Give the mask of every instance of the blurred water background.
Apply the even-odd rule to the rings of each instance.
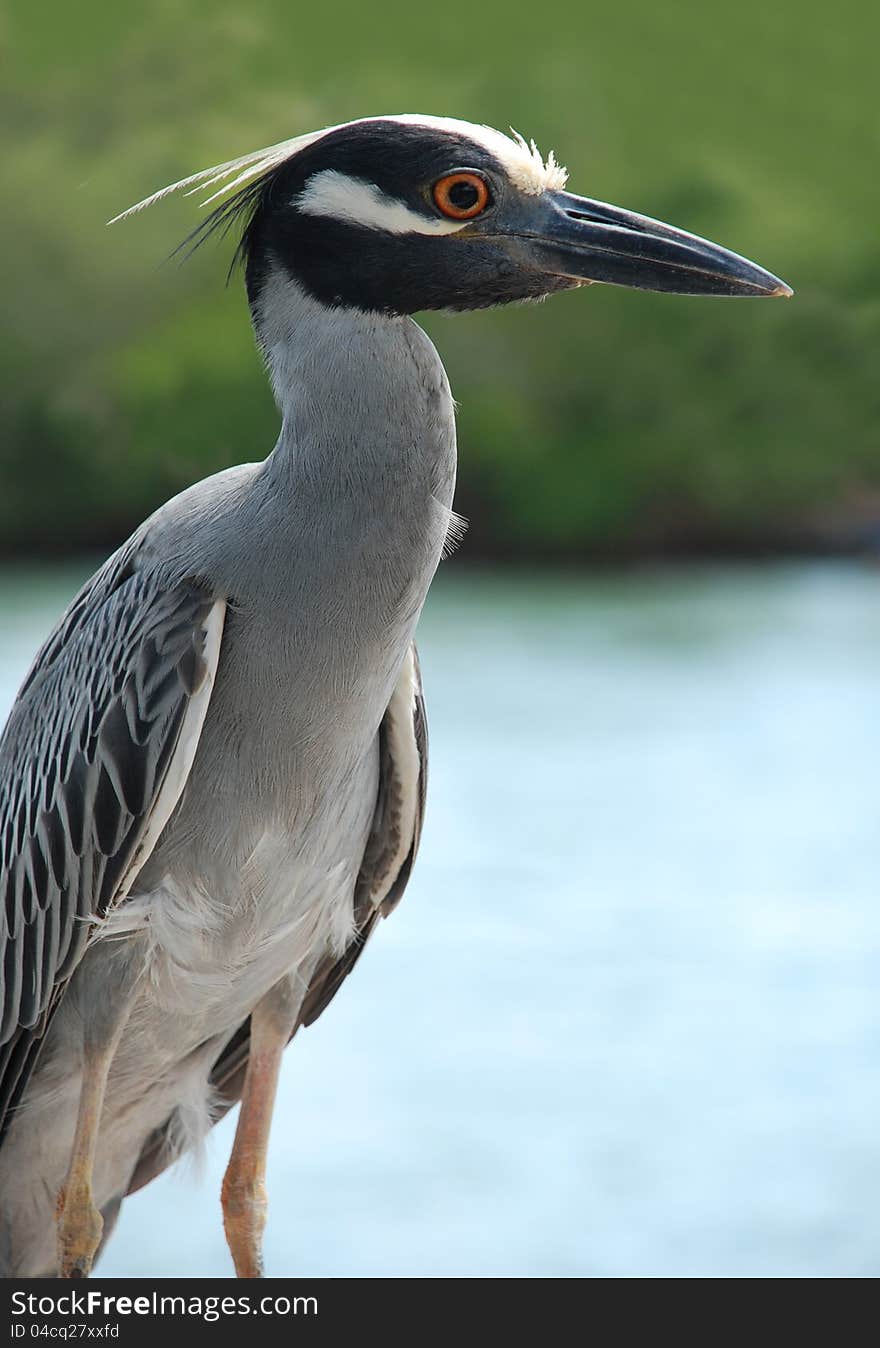
[[[407,895],[326,1015],[287,1052],[271,1152],[268,1272],[350,1276],[875,1276],[880,1268],[880,996],[877,671],[880,666],[880,575],[854,562],[647,570],[604,576],[467,571],[458,558],[442,567],[420,629],[432,735],[430,800],[422,853]],[[172,1172],[127,1203],[101,1273],[156,1276],[230,1273],[217,1197],[234,1121],[227,1119],[211,1138],[201,1183],[186,1168]],[[41,638],[90,566],[0,569],[0,719]]]

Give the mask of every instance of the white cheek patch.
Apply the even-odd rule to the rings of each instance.
[[[430,218],[411,209],[402,201],[385,195],[376,184],[329,169],[313,174],[296,200],[296,206],[301,213],[347,221],[368,228],[398,235],[417,233],[428,235],[445,235],[457,232],[470,222]]]

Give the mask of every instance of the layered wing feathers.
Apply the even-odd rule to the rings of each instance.
[[[406,887],[419,844],[426,800],[428,760],[427,724],[417,652],[414,645],[408,650],[397,686],[379,729],[379,783],[372,827],[355,888],[354,901],[356,932],[341,957],[326,956],[318,965],[306,993],[294,1031],[314,1023],[330,1003],[359,958],[379,917],[388,915],[399,902]],[[211,1080],[217,1095],[215,1122],[234,1106],[241,1097],[249,1053],[250,1021],[240,1027],[214,1065]],[[138,1191],[164,1170],[172,1155],[167,1146],[167,1125],[151,1135],[132,1174],[128,1194]]]
[[[41,651],[18,696],[0,741],[0,1064],[21,1032],[39,1032],[58,985],[64,982],[83,955],[91,921],[123,896],[146,857],[144,846],[154,811],[178,748],[189,708],[213,676],[223,606],[202,586],[189,580],[166,589],[155,577],[138,571],[124,555],[117,555],[79,595]],[[5,1090],[0,1076],[0,1116]]]

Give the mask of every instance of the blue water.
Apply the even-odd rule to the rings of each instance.
[[[327,1014],[288,1052],[271,1145],[268,1272],[369,1276],[875,1276],[880,1270],[880,843],[877,830],[880,685],[880,574],[851,564],[665,572],[598,578],[479,575],[454,562],[443,568],[420,629],[432,735],[430,803],[422,851],[409,892]],[[228,1273],[217,1200],[233,1119],[213,1135],[201,1180],[184,1167],[129,1201],[100,1271],[108,1276]],[[81,577],[72,569],[0,572],[0,712],[5,712],[34,648]]]

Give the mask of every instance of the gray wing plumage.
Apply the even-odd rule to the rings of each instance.
[[[199,583],[186,581],[169,588],[137,569],[132,548],[112,557],[77,597],[37,657],[13,707],[0,742],[0,1135],[33,1067],[39,1043],[62,988],[83,955],[91,923],[125,892],[156,841],[157,803],[171,776],[181,776],[178,748],[190,705],[211,676],[206,646],[214,599]]]
[[[428,759],[427,721],[417,652],[414,645],[411,649],[412,671],[412,698],[410,706],[396,707],[393,701],[381,723],[379,733],[380,770],[378,795],[373,825],[355,890],[356,935],[338,960],[326,959],[316,970],[300,1012],[299,1023],[308,1026],[314,1023],[332,999],[358,959],[378,918],[387,916],[399,902],[406,888],[420,841],[426,800]],[[401,788],[401,767],[394,749],[402,733],[411,738],[417,759],[417,775],[410,809],[404,807],[405,792]],[[395,715],[401,720],[408,714],[410,724],[394,724]]]
[[[428,764],[427,722],[417,650],[413,644],[408,654],[403,674],[379,730],[379,785],[372,827],[355,889],[356,934],[340,958],[327,957],[316,969],[303,1002],[291,1039],[300,1027],[313,1024],[329,1004],[356,963],[379,917],[388,915],[399,902],[406,887],[420,842],[426,799]],[[216,1062],[211,1076],[219,1104],[213,1118],[215,1122],[237,1103],[242,1092],[249,1051],[249,1021],[242,1025]],[[169,1153],[163,1128],[151,1136],[132,1175],[128,1194],[142,1188],[166,1168]]]

